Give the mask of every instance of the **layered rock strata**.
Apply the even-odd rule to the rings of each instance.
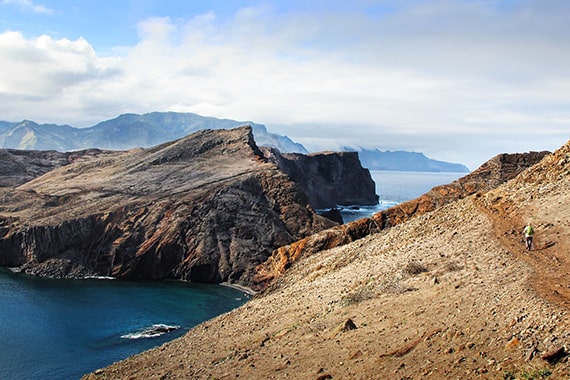
[[[55,169],[16,188],[5,187],[0,190],[0,265],[17,268],[27,273],[57,277],[76,277],[95,275],[134,279],[178,279],[214,283],[227,281],[248,286],[255,267],[265,261],[275,248],[296,241],[335,224],[316,214],[299,186],[273,164],[268,162],[254,142],[250,126],[229,130],[204,130],[182,139],[151,148],[92,155]]]
[[[536,152],[509,154],[500,154],[485,163],[475,171],[449,184],[435,187],[425,194],[413,200],[408,201],[378,213],[369,218],[365,218],[343,225],[333,227],[288,245],[280,247],[274,251],[269,259],[257,268],[253,281],[253,287],[257,290],[263,290],[276,278],[280,277],[293,263],[303,256],[314,254],[320,251],[340,246],[407,221],[417,216],[422,215],[442,206],[478,192],[485,192],[495,188],[516,176],[524,170],[542,160],[549,152]]]

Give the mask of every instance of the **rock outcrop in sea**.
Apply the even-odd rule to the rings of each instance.
[[[30,274],[53,277],[109,276],[132,279],[177,279],[210,283],[229,282],[249,286],[255,267],[264,262],[275,248],[298,240],[334,225],[332,221],[316,214],[302,188],[274,164],[266,159],[255,143],[250,126],[228,130],[203,130],[182,139],[146,149],[137,149],[121,152],[86,151],[73,154],[45,153],[30,153],[28,159],[37,163],[32,174],[21,168],[12,172],[12,180],[5,185],[22,185],[0,188],[0,264]],[[35,179],[25,182],[29,177],[39,175]]]

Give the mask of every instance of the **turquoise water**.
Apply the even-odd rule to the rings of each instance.
[[[34,278],[14,274],[0,268],[0,378],[17,380],[52,379],[78,379],[84,374],[163,343],[181,335],[197,324],[237,307],[247,301],[248,296],[237,290],[221,286],[192,284],[173,282],[132,282],[108,280],[57,280]],[[144,330],[154,325],[163,325],[176,330],[162,334],[145,334]]]

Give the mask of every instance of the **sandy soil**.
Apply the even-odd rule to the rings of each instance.
[[[567,355],[570,344],[570,323],[568,317],[570,301],[570,261],[568,245],[570,234],[570,148],[566,147],[542,167],[534,168],[490,193],[475,195],[375,235],[306,258],[296,263],[275,285],[240,308],[199,325],[182,338],[85,376],[86,379],[375,379],[570,379],[570,364]],[[522,228],[529,219],[536,228],[535,250],[525,251],[522,239]]]

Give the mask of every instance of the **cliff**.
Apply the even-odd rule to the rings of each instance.
[[[0,189],[0,265],[17,268],[26,273],[55,277],[77,277],[95,275],[134,279],[179,279],[202,282],[229,282],[248,285],[256,265],[263,263],[274,249],[329,227],[334,223],[315,214],[302,190],[272,163],[267,162],[254,142],[251,128],[243,127],[232,130],[204,130],[179,140],[147,149],[139,149],[122,152],[100,152],[85,154],[74,161],[68,156],[55,154],[56,159],[44,169],[56,168],[16,188],[6,187]]]
[[[316,209],[334,208],[339,205],[377,205],[378,197],[375,192],[375,184],[368,170],[362,167],[357,152],[326,152],[309,154],[281,153],[273,148],[262,148],[265,156],[273,162],[295,182],[301,186],[309,198],[309,203]]]
[[[365,238],[312,255],[304,256],[269,288],[238,309],[196,326],[183,337],[84,376],[89,380],[126,378],[165,379],[257,379],[280,378],[311,379],[567,379],[570,375],[569,347],[570,343],[570,289],[568,285],[570,238],[570,142],[494,190],[478,192]],[[528,219],[536,226],[535,250],[526,252],[520,233]]]
[[[370,218],[366,218],[343,225],[333,227],[285,246],[276,249],[268,260],[257,268],[253,287],[257,290],[263,289],[276,278],[280,276],[300,257],[313,254],[320,251],[343,245],[407,221],[414,217],[430,212],[442,206],[476,193],[489,191],[515,177],[524,170],[542,160],[549,152],[544,151],[519,154],[500,154],[491,159],[473,172],[449,184],[435,187],[425,194],[415,199],[400,204],[375,214]]]

